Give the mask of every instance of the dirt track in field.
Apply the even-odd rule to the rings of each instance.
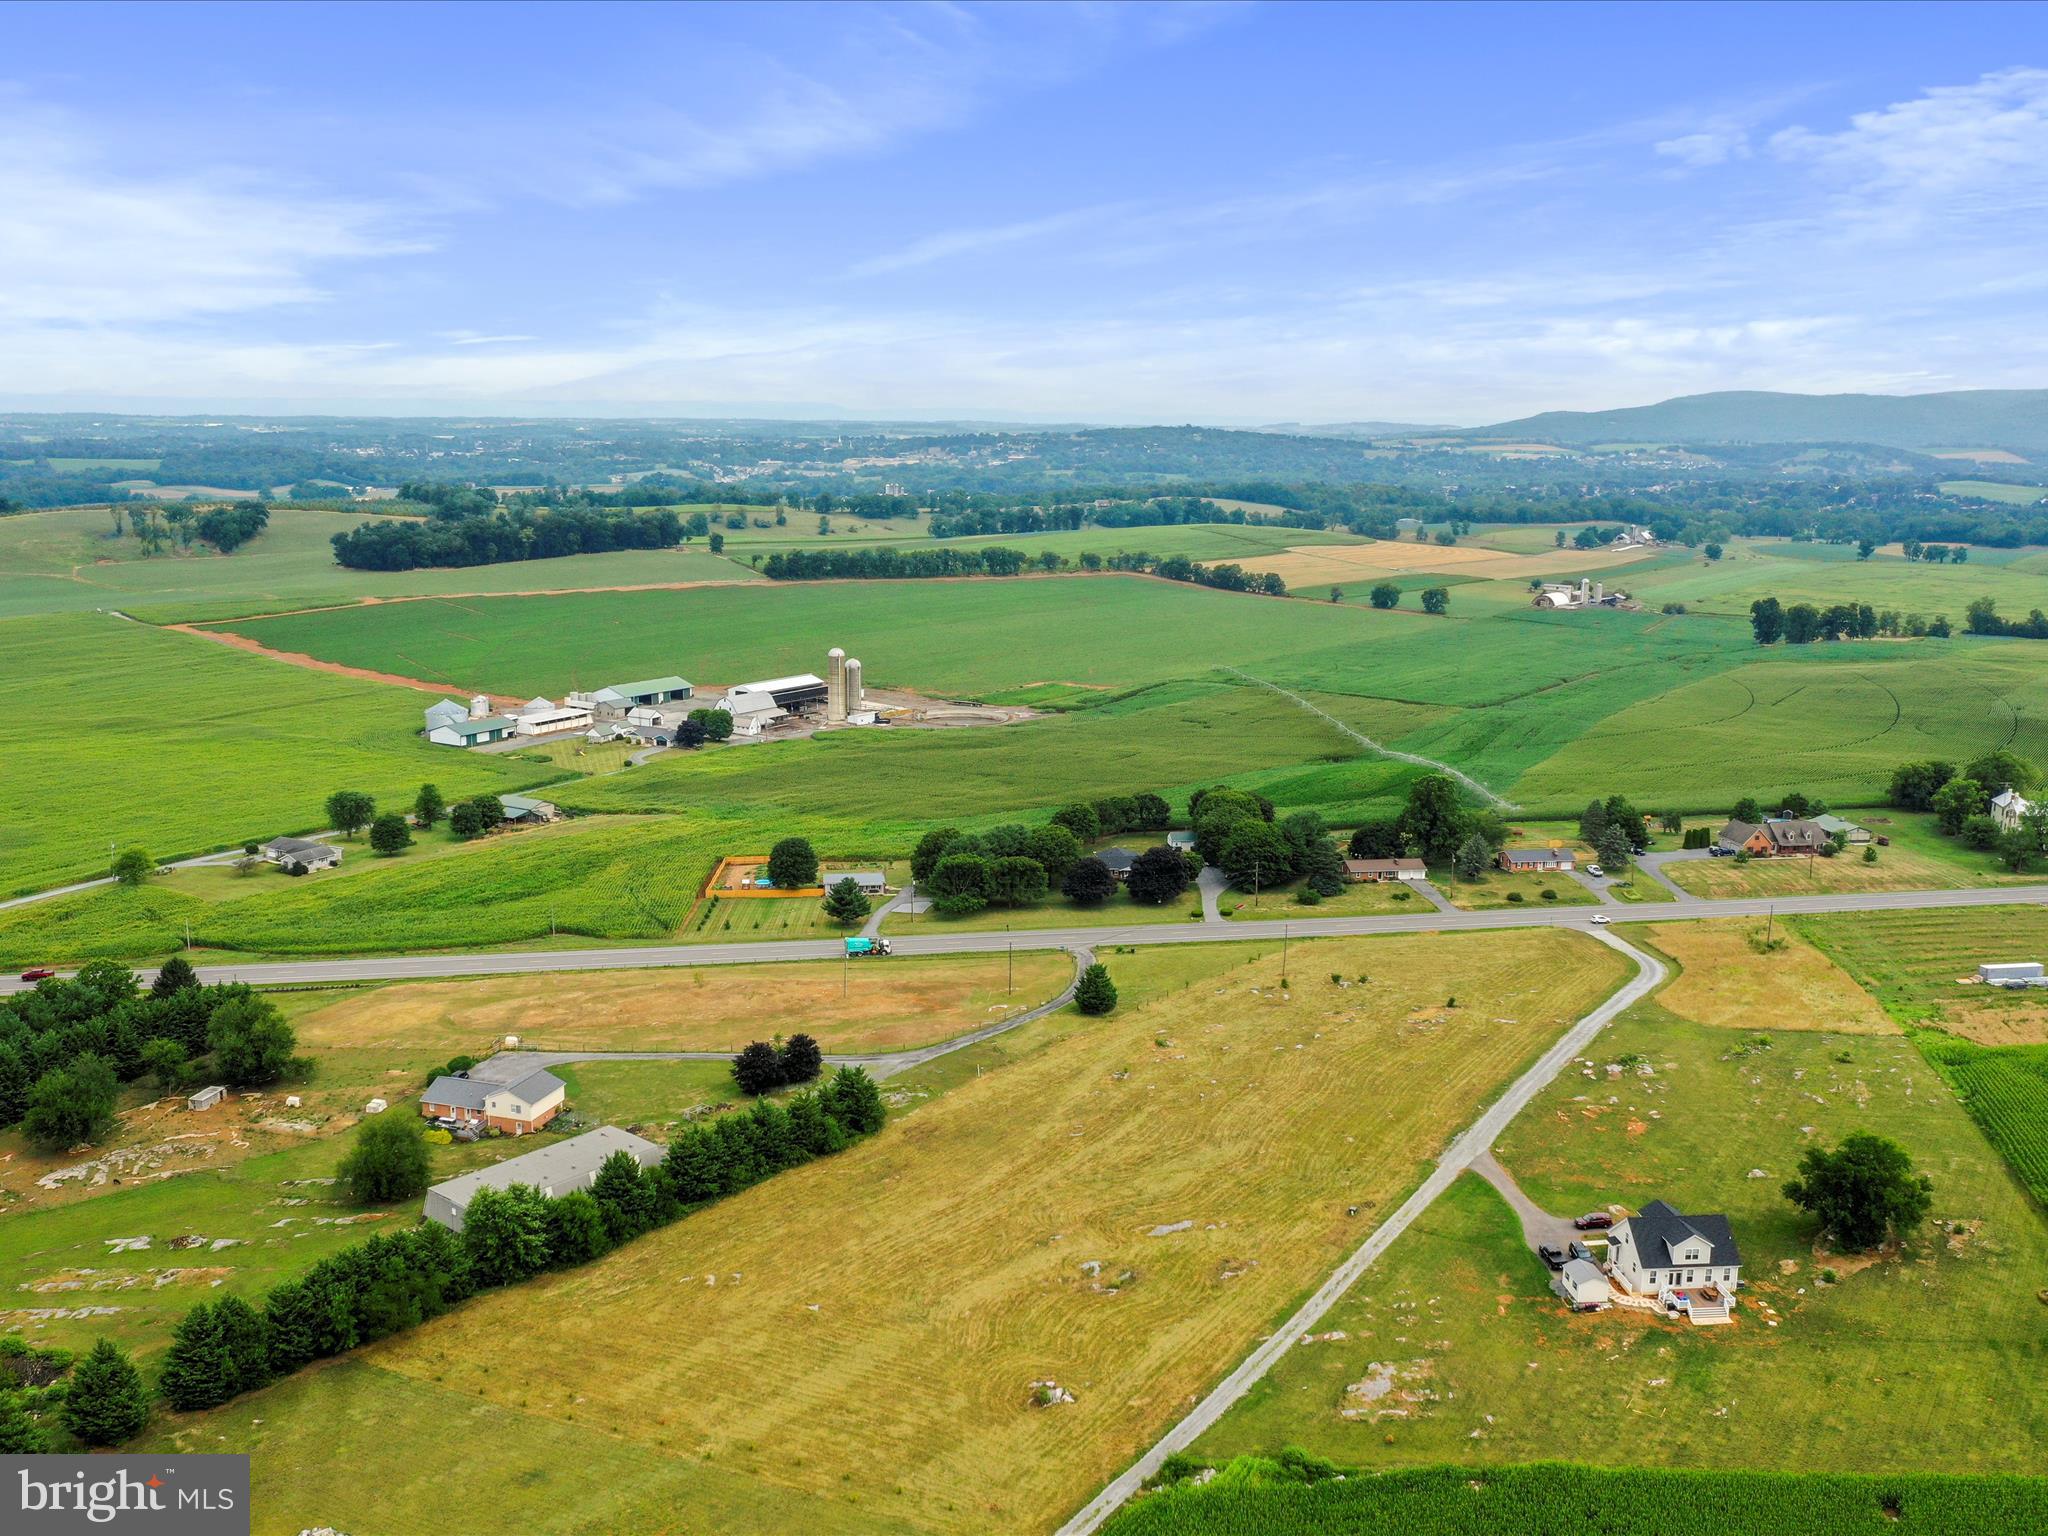
[[[163,625],[168,630],[205,639],[274,660],[316,671],[403,687],[444,696],[455,693],[471,693],[475,691],[450,683],[441,683],[327,661],[304,654],[273,649],[238,633],[210,630],[187,624]],[[526,701],[510,695],[484,695],[496,703],[512,705]]]

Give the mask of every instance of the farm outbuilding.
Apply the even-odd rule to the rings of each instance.
[[[458,724],[470,717],[467,704],[457,700],[443,700],[425,708],[423,712],[426,730],[430,731],[436,728]]]
[[[526,795],[508,793],[498,796],[506,821],[533,824],[554,822],[560,818],[560,810],[553,803]]]
[[[195,1111],[203,1111],[211,1108],[223,1101],[228,1090],[222,1085],[210,1085],[199,1090],[188,1097],[188,1108]]]
[[[767,698],[775,708],[788,713],[800,714],[815,711],[827,705],[830,692],[827,682],[813,674],[798,674],[736,685],[729,690],[723,705],[739,714],[734,701]],[[759,708],[758,704],[748,704],[749,709]]]
[[[1583,1259],[1570,1259],[1552,1278],[1553,1289],[1574,1311],[1596,1310],[1607,1306],[1611,1303],[1612,1289],[1607,1278],[1595,1264]]]
[[[2048,983],[2048,975],[2044,975],[2044,965],[2040,962],[2029,961],[2025,962],[1988,962],[1978,965],[1978,977],[1980,981],[2000,986],[2041,986]]]
[[[592,697],[601,704],[613,705],[622,709],[634,706],[651,706],[690,699],[693,694],[693,685],[677,675],[609,685],[598,690]]]
[[[497,715],[487,715],[433,728],[428,733],[428,739],[436,744],[462,748],[468,748],[507,739],[514,733],[515,726],[513,720]]]
[[[644,1169],[658,1166],[665,1154],[664,1147],[613,1126],[603,1126],[584,1134],[432,1186],[427,1192],[424,1210],[426,1217],[460,1233],[465,1212],[477,1192],[486,1188],[503,1189],[515,1184],[533,1185],[548,1199],[591,1187],[605,1159],[621,1149],[632,1154]]]
[[[519,735],[536,736],[572,731],[587,731],[595,724],[589,709],[574,705],[557,706],[547,699],[535,699],[516,717],[515,730]]]

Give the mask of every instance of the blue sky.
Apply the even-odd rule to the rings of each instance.
[[[12,6],[0,10],[0,401],[14,407],[997,417],[1012,420],[1485,422],[1549,407],[1603,408],[1716,388],[1908,391],[2048,383],[2048,6],[915,6]]]

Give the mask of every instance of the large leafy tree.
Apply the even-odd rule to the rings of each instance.
[[[1467,831],[1466,814],[1460,802],[1456,783],[1445,774],[1425,774],[1411,786],[1408,803],[1400,818],[1403,835],[1426,862],[1442,865],[1451,862]]]
[[[965,916],[979,911],[988,904],[991,891],[991,872],[988,860],[978,855],[949,853],[935,867],[927,884],[936,910],[950,916]]]
[[[771,1042],[755,1041],[746,1046],[735,1056],[731,1068],[733,1079],[743,1093],[758,1096],[783,1085],[783,1068],[780,1055]]]
[[[1114,875],[1101,860],[1093,857],[1079,858],[1069,869],[1062,882],[1062,894],[1079,906],[1098,906],[1110,900],[1117,893],[1118,883]]]
[[[395,1112],[367,1119],[358,1127],[352,1147],[337,1168],[338,1177],[357,1204],[384,1204],[421,1197],[429,1183],[429,1156],[419,1120],[410,1115]]]
[[[1893,1140],[1867,1132],[1852,1132],[1835,1148],[1809,1147],[1801,1156],[1798,1176],[1784,1185],[1784,1193],[1794,1204],[1818,1218],[1823,1232],[1850,1251],[1864,1251],[1877,1247],[1891,1234],[1903,1234],[1924,1220],[1931,1206],[1932,1181],[1915,1169],[1907,1152]]]
[[[481,1188],[473,1196],[464,1213],[463,1243],[477,1282],[487,1287],[522,1281],[546,1268],[550,1259],[547,1199],[531,1186],[514,1185],[504,1189]]]
[[[1279,829],[1262,821],[1252,820],[1236,825],[1224,840],[1216,861],[1233,887],[1242,890],[1264,889],[1290,880],[1295,872],[1293,847]]]
[[[277,1081],[294,1067],[295,1033],[274,1004],[251,994],[229,1000],[214,1010],[207,1026],[207,1042],[220,1076],[228,1085],[236,1087],[257,1086]]]
[[[368,794],[356,791],[340,790],[328,796],[325,807],[328,819],[336,829],[351,837],[373,820],[375,813],[374,801]]]
[[[1354,858],[1397,858],[1406,855],[1408,844],[1401,822],[1397,819],[1382,819],[1363,823],[1353,831],[1348,844],[1349,855]]]
[[[53,1152],[101,1138],[114,1124],[118,1085],[113,1065],[97,1053],[85,1052],[73,1058],[69,1065],[42,1075],[29,1090],[22,1128],[32,1144]]]
[[[1188,862],[1177,849],[1161,845],[1150,848],[1139,854],[1127,876],[1126,887],[1133,901],[1148,905],[1163,905],[1179,898],[1186,890],[1191,881]]]
[[[792,1035],[782,1045],[779,1055],[783,1083],[798,1084],[812,1082],[820,1076],[823,1064],[822,1050],[815,1038],[806,1033],[800,1032]]]
[[[767,875],[776,888],[786,890],[813,886],[819,877],[819,861],[812,844],[803,837],[789,837],[779,841],[771,848],[766,869]]]

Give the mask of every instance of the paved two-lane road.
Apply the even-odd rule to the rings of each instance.
[[[1106,949],[1123,946],[1349,936],[1434,931],[1479,931],[1533,927],[1588,928],[1595,914],[1584,907],[1550,910],[1535,905],[1484,911],[1431,911],[1399,916],[1213,921],[1001,931],[910,931],[890,936],[898,955],[967,954],[1019,949]],[[244,981],[261,987],[828,959],[844,955],[840,939],[340,958],[264,963],[226,963],[198,967],[202,982]],[[1599,914],[1622,922],[1696,921],[1705,917],[1746,917],[2048,903],[2048,885],[2033,884],[1952,890],[1869,892],[1764,899],[1704,900],[1611,907]],[[21,990],[25,985],[12,977],[0,982],[0,994]]]

